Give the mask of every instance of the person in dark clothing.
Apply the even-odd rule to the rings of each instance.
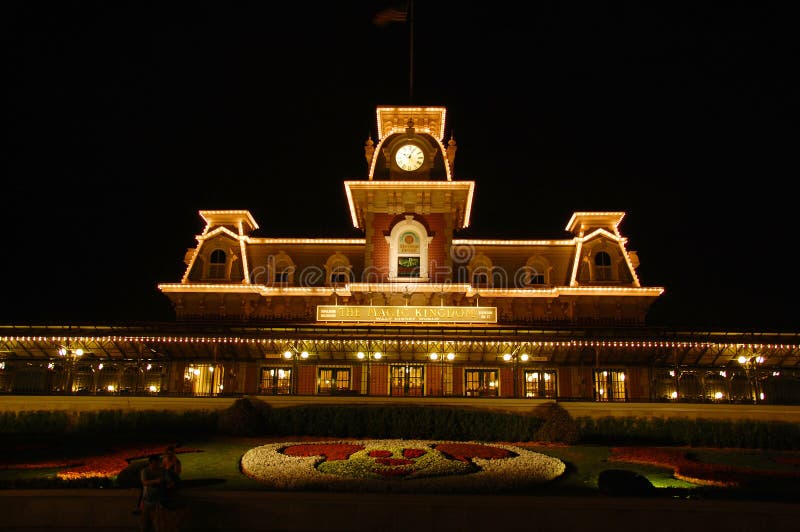
[[[166,498],[166,490],[167,480],[165,472],[161,465],[161,457],[158,455],[151,455],[148,460],[148,465],[141,470],[140,477],[141,483],[143,487],[141,505],[140,528],[141,532],[149,532],[155,529],[155,525],[156,513],[160,506]]]
[[[174,446],[168,446],[162,461],[162,468],[164,469],[167,479],[167,487],[170,489],[174,489],[178,487],[180,482],[180,478],[182,471],[182,465],[180,459],[177,457]]]

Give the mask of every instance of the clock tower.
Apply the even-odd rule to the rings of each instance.
[[[377,110],[377,145],[370,138],[364,147],[369,171],[366,180],[345,182],[353,223],[366,233],[365,265],[373,282],[453,282],[450,252],[453,230],[468,226],[474,185],[474,181],[454,181],[453,171],[456,143],[452,137],[445,147],[445,107],[397,107],[379,106]]]

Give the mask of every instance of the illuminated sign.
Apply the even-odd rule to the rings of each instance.
[[[317,321],[364,322],[392,322],[415,323],[429,322],[436,323],[497,323],[497,307],[447,306],[375,306],[319,305],[317,309]]]

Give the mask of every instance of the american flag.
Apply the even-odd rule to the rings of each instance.
[[[405,22],[407,19],[407,8],[405,7],[389,7],[377,13],[373,19],[373,23],[378,26],[385,26],[392,22]]]

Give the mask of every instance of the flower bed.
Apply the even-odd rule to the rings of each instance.
[[[739,487],[752,480],[765,478],[786,479],[800,479],[800,474],[794,472],[757,470],[750,468],[700,462],[689,457],[685,449],[672,449],[641,447],[618,447],[611,450],[610,462],[624,462],[646,464],[673,469],[675,478],[696,484],[721,487]]]
[[[113,450],[100,456],[84,456],[66,459],[26,463],[0,463],[0,469],[30,469],[65,468],[56,474],[57,478],[64,480],[71,480],[93,478],[111,478],[116,476],[129,465],[130,460],[142,458],[155,454],[162,454],[166,446],[154,447],[133,447]],[[199,449],[180,447],[176,449],[176,453],[199,452]]]
[[[482,443],[418,440],[354,440],[317,442],[313,443],[293,442],[274,443],[253,448],[246,452],[241,460],[241,467],[244,474],[274,489],[392,492],[470,492],[474,493],[524,489],[558,478],[565,470],[565,464],[558,459],[511,445]]]

